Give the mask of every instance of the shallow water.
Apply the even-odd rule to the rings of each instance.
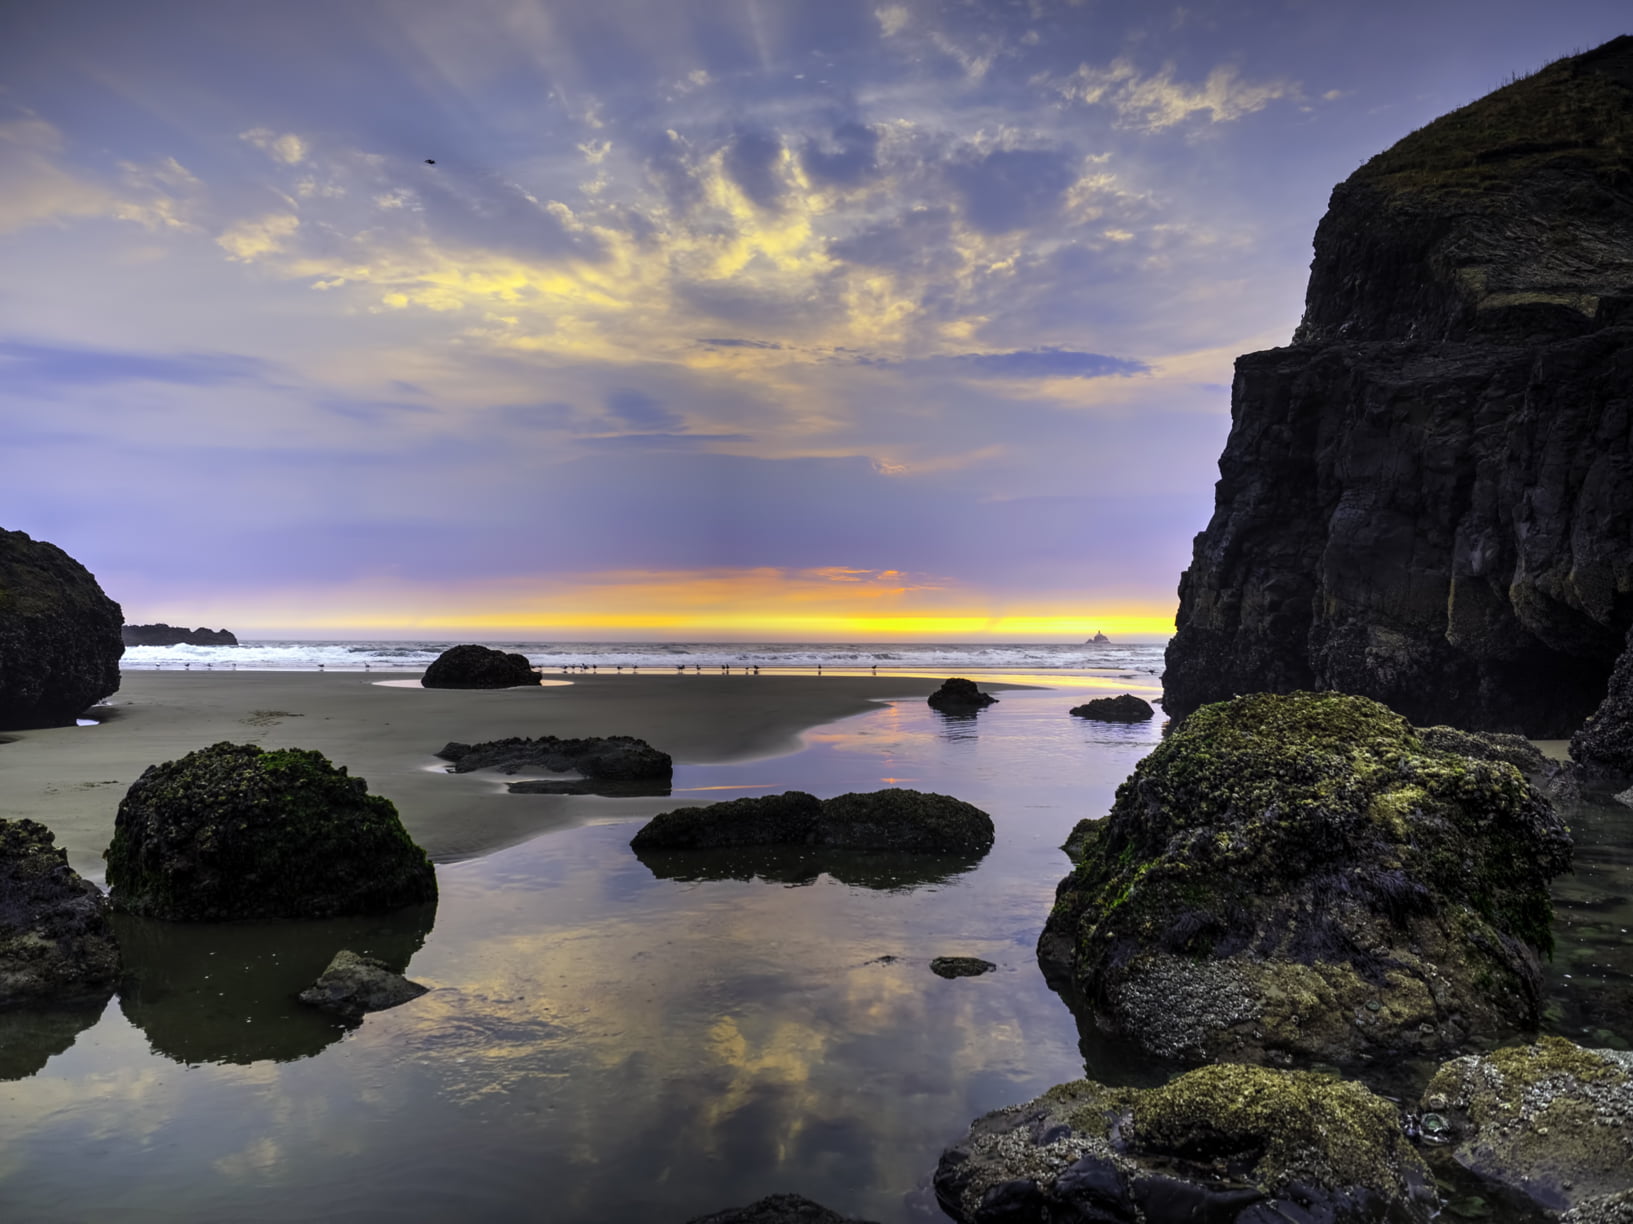
[[[9,1221],[151,1218],[180,1221],[548,1220],[562,1224],[679,1221],[788,1190],[885,1224],[941,1218],[926,1187],[940,1151],[978,1115],[1077,1076],[1150,1083],[1154,1071],[1101,1041],[1082,1041],[1067,1008],[1044,986],[1032,949],[1067,861],[1058,847],[1076,820],[1106,812],[1116,786],[1159,738],[1158,724],[1093,724],[1066,715],[1083,690],[1006,690],[998,706],[959,720],[909,700],[810,732],[801,752],[757,761],[677,769],[675,796],[716,799],[799,787],[823,796],[896,784],[954,794],[993,813],[998,843],[981,862],[734,854],[637,858],[627,845],[639,823],[593,796],[571,800],[586,819],[482,859],[439,868],[440,906],[381,919],[201,927],[121,920],[132,982],[104,1011],[0,1019],[0,1142],[0,1216]],[[1554,1028],[1590,1045],[1633,1040],[1630,945],[1633,813],[1614,805],[1573,808],[1579,869],[1559,885],[1558,950],[1549,979]],[[385,956],[432,992],[349,1030],[290,1001],[341,946]],[[978,955],[999,965],[985,977],[944,981],[927,968],[933,956]]]

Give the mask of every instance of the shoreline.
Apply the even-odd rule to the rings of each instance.
[[[120,691],[91,711],[99,725],[10,732],[0,748],[0,776],[7,794],[7,817],[34,819],[52,830],[76,871],[99,882],[118,804],[144,768],[223,740],[319,750],[395,804],[407,830],[438,864],[468,859],[595,816],[650,814],[689,802],[679,797],[608,799],[506,793],[487,772],[448,776],[433,755],[449,741],[478,742],[512,736],[635,736],[684,764],[718,763],[781,755],[799,748],[802,733],[896,699],[922,700],[939,686],[940,678],[866,675],[576,674],[568,684],[497,690],[425,690],[379,684],[377,672],[144,671],[123,672]],[[985,680],[982,686],[996,690],[1022,686]]]

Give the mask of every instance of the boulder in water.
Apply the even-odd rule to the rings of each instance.
[[[364,1014],[396,1007],[425,993],[428,989],[396,972],[383,960],[341,949],[315,983],[298,995],[299,1001],[352,1021],[360,1019]]]
[[[1071,709],[1069,713],[1074,716],[1097,721],[1122,722],[1134,722],[1151,720],[1156,712],[1151,705],[1139,697],[1126,693],[1119,696],[1095,699]]]
[[[998,699],[980,691],[973,681],[963,678],[951,678],[944,681],[940,687],[927,698],[927,704],[943,712],[954,713],[967,713],[977,711],[991,704],[996,703]]]

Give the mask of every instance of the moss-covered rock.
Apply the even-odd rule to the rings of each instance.
[[[109,598],[86,568],[53,544],[33,540],[23,532],[0,530],[0,730],[71,726],[82,711],[120,688],[119,662],[123,651],[121,606]]]
[[[296,749],[263,750],[256,745],[221,742],[173,761],[149,767],[130,788],[118,809],[113,840],[106,854],[113,907],[127,913],[172,920],[215,921],[254,918],[310,918],[382,912],[436,899],[436,878],[428,856],[405,832],[393,805],[315,751]]]
[[[1626,1190],[1633,1181],[1633,1052],[1585,1049],[1559,1037],[1544,1037],[1535,1044],[1501,1049],[1485,1055],[1460,1057],[1440,1066],[1422,1097],[1424,1132],[1454,1144],[1454,1157],[1469,1170],[1522,1192],[1544,1207],[1558,1211],[1591,1198]]]
[[[1525,737],[1510,733],[1469,731],[1442,725],[1418,728],[1418,735],[1425,746],[1436,751],[1447,752],[1489,761],[1505,761],[1529,776],[1547,773],[1551,764],[1541,751]]]
[[[1180,1220],[1423,1221],[1437,1206],[1426,1168],[1403,1133],[1398,1109],[1362,1085],[1327,1075],[1227,1064],[1196,1069],[1154,1089],[1113,1088],[1087,1079],[1058,1086],[1033,1101],[989,1114],[974,1123],[966,1139],[943,1154],[933,1182],[943,1211],[964,1224],[1039,1224],[1059,1220]]]
[[[1551,948],[1548,879],[1569,867],[1571,839],[1553,810],[1512,765],[1430,749],[1403,719],[1371,700],[1336,693],[1249,696],[1198,710],[1142,763],[1119,789],[1110,816],[1073,831],[1078,867],[1061,884],[1038,951],[1050,980],[1071,982],[1093,1021],[1165,1058],[1351,1062],[1456,1049],[1468,1041],[1536,1027],[1539,1008],[1539,954]]]
[[[821,801],[808,793],[796,791],[677,809],[655,815],[630,843],[638,852],[764,846],[807,846],[839,851],[889,852],[940,855],[976,855],[985,853],[993,844],[994,828],[988,813],[953,797],[903,788],[887,788],[872,792],[852,792]]]
[[[107,1001],[120,971],[119,953],[108,918],[107,904],[98,887],[80,877],[68,863],[66,851],[55,846],[53,832],[33,820],[0,820],[0,1010],[16,1005],[59,1004],[85,1000]]]

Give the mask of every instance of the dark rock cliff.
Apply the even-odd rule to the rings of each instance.
[[[1181,581],[1177,632],[1167,652],[1166,709],[1174,717],[1241,692],[1331,688],[1375,697],[1414,721],[1565,737],[1596,708],[1633,618],[1633,37],[1622,37],[1582,55],[1559,61],[1417,131],[1339,184],[1317,232],[1305,314],[1291,346],[1239,358],[1214,514]]]
[[[183,644],[201,646],[239,646],[236,636],[226,629],[212,630],[202,627],[191,629],[176,627],[161,622],[147,625],[126,625],[122,627],[122,639],[125,646],[171,646]]]
[[[0,530],[0,730],[73,725],[78,713],[120,688],[119,661],[124,650],[120,635],[122,616],[120,606],[106,596],[90,572],[59,548],[20,532]]]

